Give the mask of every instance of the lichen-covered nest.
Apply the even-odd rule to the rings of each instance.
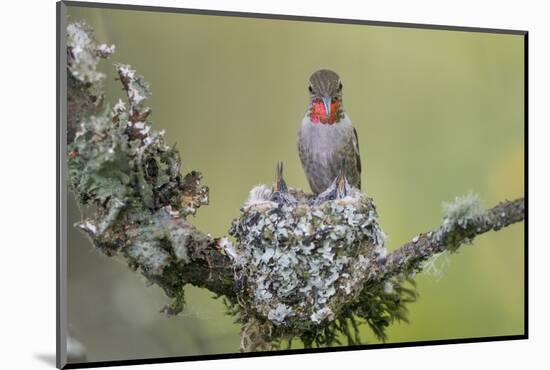
[[[249,198],[242,208],[240,217],[234,221],[230,233],[238,240],[235,258],[248,278],[243,296],[248,300],[257,318],[268,320],[278,327],[292,327],[294,331],[305,331],[334,320],[346,303],[354,300],[361,292],[368,277],[369,265],[377,259],[385,257],[384,234],[378,224],[376,210],[371,198],[355,189],[350,189],[345,197],[323,201],[290,188],[284,195],[292,201],[280,201],[280,195],[263,185],[253,188]]]

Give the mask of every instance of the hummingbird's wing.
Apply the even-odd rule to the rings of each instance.
[[[359,174],[359,184],[358,188],[360,189],[361,188],[361,184],[360,175],[362,170],[361,163],[359,147],[358,138],[357,132],[355,128],[353,128],[353,132],[354,134],[352,139],[355,155],[355,157],[356,161],[355,161],[358,174]]]
[[[353,128],[354,137],[353,138],[353,145],[356,157],[356,163],[358,172],[361,173],[361,164],[359,147],[358,138],[357,132],[355,128]]]

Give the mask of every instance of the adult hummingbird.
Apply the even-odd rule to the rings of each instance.
[[[351,186],[360,189],[361,185],[361,165],[357,133],[343,106],[342,94],[343,84],[337,73],[326,69],[321,69],[311,75],[308,88],[310,97],[309,106],[301,124],[298,135],[298,148],[300,159],[310,186],[313,193],[317,195],[325,191],[342,172]]]

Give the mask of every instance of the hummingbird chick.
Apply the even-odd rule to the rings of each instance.
[[[283,177],[283,162],[277,162],[276,169],[276,174],[275,181],[273,185],[271,197],[271,201],[280,204],[296,204],[297,202],[293,195],[289,193],[288,188],[285,181]]]
[[[361,190],[361,165],[357,133],[343,107],[342,92],[343,85],[339,76],[331,70],[321,69],[312,74],[309,80],[309,88],[310,100],[308,109],[302,121],[298,135],[298,149],[301,162],[306,174],[312,192],[317,195],[325,191],[339,176],[343,171],[343,179],[351,186]]]
[[[340,168],[340,172],[337,177],[333,180],[331,184],[326,190],[316,196],[315,204],[320,204],[326,201],[338,199],[342,199],[348,196],[353,196],[355,195],[347,179],[345,172],[346,166],[344,160]]]

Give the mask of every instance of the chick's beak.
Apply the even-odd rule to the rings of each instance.
[[[329,116],[330,118],[331,112],[331,103],[332,99],[330,97],[326,96],[325,95],[322,99],[324,106],[327,119]]]

